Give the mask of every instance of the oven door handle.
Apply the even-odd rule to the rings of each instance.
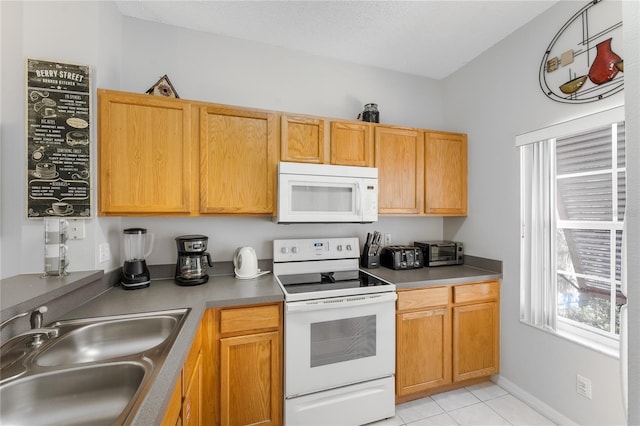
[[[294,302],[286,302],[286,312],[304,312],[324,310],[351,307],[370,305],[384,303],[393,303],[397,298],[396,292],[387,292],[383,293],[350,296],[322,299]]]

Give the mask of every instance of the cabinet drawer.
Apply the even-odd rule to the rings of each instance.
[[[498,299],[499,295],[499,281],[488,281],[485,282],[454,286],[454,303],[458,304]]]
[[[223,309],[220,314],[220,330],[222,334],[231,333],[253,331],[268,329],[276,329],[280,327],[280,305],[266,305],[268,306],[237,308]]]
[[[417,290],[403,291],[398,292],[397,311],[414,310],[424,308],[439,306],[446,306],[449,302],[449,287],[436,287],[432,288],[422,289]]]

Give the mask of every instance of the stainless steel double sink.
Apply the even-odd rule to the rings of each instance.
[[[32,336],[16,337],[4,344],[0,350],[0,424],[13,425],[94,425],[129,424],[133,414],[144,398],[185,321],[189,308],[166,311],[59,321],[48,326],[58,330],[58,336],[47,340],[38,347],[31,346]]]

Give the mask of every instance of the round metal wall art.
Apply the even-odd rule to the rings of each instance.
[[[539,72],[539,81],[541,89],[547,97],[555,101],[565,103],[583,103],[594,102],[608,97],[623,90],[624,86],[624,61],[621,53],[623,44],[622,23],[619,10],[613,2],[594,0],[583,7],[567,21],[552,39],[543,56]]]

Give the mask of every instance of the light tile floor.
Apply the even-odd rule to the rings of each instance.
[[[492,382],[484,382],[479,384],[455,390],[408,402],[397,406],[395,417],[372,423],[367,426],[398,426],[451,425],[476,425],[480,426],[509,425],[527,426],[534,425],[555,425],[552,421],[543,416]]]

